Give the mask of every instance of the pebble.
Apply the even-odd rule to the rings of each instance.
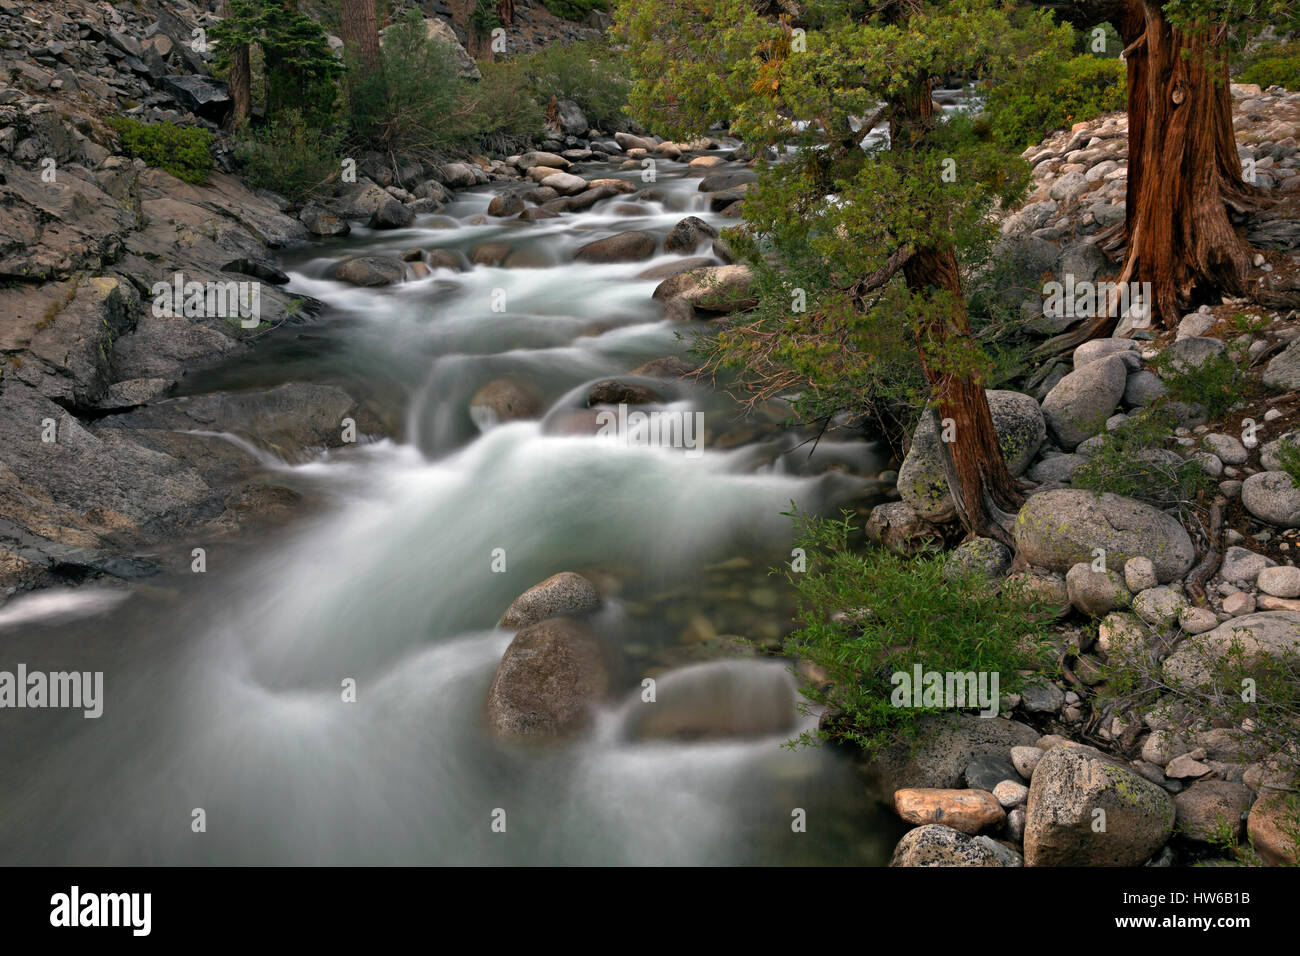
[[[1011,748],[1010,752],[1012,764],[1023,779],[1031,781],[1034,770],[1045,752],[1037,746],[1016,746]]]
[[[994,797],[1003,808],[1009,810],[1022,805],[1027,802],[1029,788],[1022,784],[1011,780],[1001,782],[995,786],[992,792]]]

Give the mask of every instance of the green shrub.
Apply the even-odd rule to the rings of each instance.
[[[997,86],[988,92],[986,112],[996,139],[1008,148],[1021,150],[1038,143],[1049,133],[1108,112],[1126,109],[1127,100],[1126,65],[1121,59],[1082,55],[1065,61],[1049,58],[1038,61],[1035,68],[1039,72],[1031,81]]]
[[[1291,91],[1300,90],[1300,41],[1264,46],[1252,61],[1239,72],[1239,82],[1259,84],[1263,89],[1273,85],[1279,85]]]
[[[443,147],[454,144],[457,139],[457,116],[454,110],[461,85],[451,47],[427,36],[420,13],[413,10],[398,24],[388,30],[382,50],[382,70],[372,72],[354,68],[349,70],[349,120],[353,133],[373,148],[394,150]]]
[[[539,138],[544,128],[544,110],[528,77],[526,58],[516,57],[501,61],[480,63],[481,81],[463,86],[449,130],[462,145],[505,152],[528,147]]]
[[[1200,492],[1208,488],[1210,480],[1197,459],[1184,457],[1171,450],[1175,418],[1157,402],[1151,407],[1135,413],[1125,422],[1104,434],[1102,446],[1070,476],[1073,487],[1131,497],[1164,507],[1195,501]]]
[[[1168,389],[1168,395],[1172,400],[1205,406],[1212,419],[1221,416],[1243,400],[1249,381],[1247,373],[1228,350],[1205,359],[1199,366],[1175,365],[1168,352],[1162,354],[1154,363]]]
[[[254,83],[253,89],[264,88],[267,116],[273,118],[283,110],[295,109],[312,125],[323,125],[333,113],[338,92],[337,81],[344,69],[330,48],[324,29],[307,15],[282,0],[229,0],[225,16],[211,27],[210,36],[217,44],[217,67],[222,70],[229,70],[232,51],[242,45],[261,52],[263,65],[261,83]]]
[[[310,127],[300,112],[288,109],[271,123],[254,131],[243,131],[236,143],[235,156],[242,166],[245,177],[255,186],[272,190],[295,202],[300,202],[318,191],[340,171],[340,142],[337,135]]]
[[[552,13],[559,17],[573,21],[582,21],[594,10],[605,11],[609,9],[607,0],[543,0],[544,6]]]
[[[821,519],[795,511],[798,545],[806,554],[807,570],[787,573],[798,594],[798,629],[788,636],[782,652],[824,668],[828,682],[807,685],[802,692],[811,705],[829,705],[838,713],[816,734],[803,734],[797,742],[812,743],[817,737],[846,740],[870,751],[915,737],[922,731],[915,718],[943,708],[895,706],[894,673],[912,674],[916,664],[924,671],[998,674],[998,694],[1014,693],[1022,680],[1016,672],[1046,663],[1044,609],[1006,586],[999,592],[978,572],[961,572],[946,557],[904,558],[880,549],[854,550],[849,543],[852,526],[847,512],[842,520]]]
[[[123,149],[130,155],[142,159],[149,165],[159,168],[184,181],[197,184],[203,183],[212,167],[211,145],[213,137],[208,131],[195,127],[182,127],[170,122],[164,122],[148,125],[129,118],[111,117],[107,123],[121,135]]]
[[[1280,441],[1277,455],[1283,471],[1287,473],[1295,487],[1300,488],[1300,444],[1295,443],[1296,439]]]
[[[558,99],[570,99],[577,103],[592,126],[611,130],[623,117],[631,86],[630,75],[624,58],[603,41],[553,44],[536,53],[520,58],[519,67],[530,76],[535,92],[541,100],[553,95]]]

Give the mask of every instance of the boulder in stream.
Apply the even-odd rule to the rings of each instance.
[[[557,617],[529,625],[516,634],[498,666],[488,692],[487,711],[489,724],[496,733],[507,737],[562,738],[579,732],[590,725],[593,705],[608,693],[609,677],[604,651],[596,634],[584,624],[571,618]]]
[[[565,571],[554,575],[531,587],[514,600],[499,622],[499,626],[505,628],[521,628],[552,617],[580,615],[593,611],[600,606],[601,600],[597,590],[589,579],[575,572]]]

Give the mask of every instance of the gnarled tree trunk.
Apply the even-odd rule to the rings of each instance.
[[[938,306],[916,329],[916,340],[923,370],[931,390],[931,407],[940,438],[939,444],[948,485],[964,528],[971,534],[992,537],[1010,545],[1009,523],[1023,500],[1008,470],[999,444],[981,377],[969,370],[969,364],[953,358],[958,351],[976,349],[966,311],[955,249],[948,244],[916,249],[901,266],[908,290]],[[936,119],[929,81],[919,83],[908,97],[892,104],[891,148],[921,148]],[[952,442],[943,440],[947,432],[952,435]]]
[[[1214,59],[1215,36],[1190,36],[1171,27],[1156,0],[1130,0],[1123,27],[1128,73],[1129,158],[1127,188],[1126,255],[1120,281],[1150,282],[1154,297],[1152,320],[1170,328],[1197,298],[1243,293],[1251,259],[1250,248],[1230,223],[1229,211],[1244,212],[1256,206],[1256,191],[1244,182],[1233,133],[1231,100],[1226,62]]]

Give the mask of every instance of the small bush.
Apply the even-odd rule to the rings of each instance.
[[[212,167],[211,145],[213,137],[208,131],[194,127],[182,127],[167,121],[149,125],[127,118],[113,117],[108,120],[109,125],[121,135],[123,149],[130,155],[142,159],[149,165],[159,168],[184,181],[197,184],[203,183]]]
[[[1082,55],[1063,61],[1049,59],[1040,65],[1042,73],[1021,83],[994,87],[989,93],[986,103],[986,113],[996,139],[1010,149],[1021,150],[1038,143],[1049,133],[1108,112],[1126,109],[1127,100],[1126,67],[1121,59]]]
[[[543,0],[543,4],[550,12],[559,17],[577,22],[583,20],[594,10],[604,11],[608,10],[608,0]]]
[[[458,143],[505,152],[528,147],[539,138],[544,129],[545,113],[527,76],[525,58],[517,57],[508,60],[480,63],[482,78],[477,84],[466,84],[457,103],[454,130]]]
[[[245,177],[255,186],[277,192],[294,202],[300,202],[318,191],[340,171],[340,141],[337,135],[311,128],[298,110],[287,110],[267,126],[252,132],[244,131],[236,143],[235,154],[242,166]]]
[[[454,57],[449,46],[427,36],[420,12],[414,11],[388,31],[382,50],[382,71],[364,72],[354,67],[349,70],[350,124],[355,135],[374,148],[394,150],[446,147],[457,140],[456,118],[453,114],[460,88]]]
[[[621,55],[602,42],[582,42],[569,44],[553,44],[536,53],[522,59],[521,68],[532,76],[532,83],[540,98],[570,99],[577,103],[592,126],[604,129],[614,128],[624,117],[623,107],[628,101],[631,85],[628,69]]]
[[[1168,353],[1164,353],[1156,360],[1155,365],[1168,389],[1168,395],[1172,400],[1205,406],[1212,419],[1219,417],[1243,400],[1249,380],[1246,372],[1228,350],[1205,359],[1199,366],[1176,365]]]
[[[1116,428],[1105,433],[1103,445],[1070,478],[1073,487],[1131,497],[1163,507],[1192,502],[1211,482],[1195,458],[1184,458],[1169,448],[1175,421],[1172,415],[1158,404],[1136,413]]]
[[[798,593],[798,629],[787,638],[783,652],[790,657],[805,659],[825,670],[829,682],[803,689],[810,704],[831,706],[838,714],[815,735],[805,734],[797,742],[810,743],[817,737],[847,740],[868,751],[918,736],[917,716],[942,710],[938,707],[895,706],[893,673],[911,674],[918,663],[924,671],[998,674],[998,695],[1013,694],[1021,682],[1017,672],[1046,662],[1043,608],[1005,587],[1000,593],[979,572],[961,573],[942,556],[907,559],[880,549],[854,550],[848,545],[852,526],[848,514],[841,520],[822,519],[796,512],[797,544],[807,555],[807,571],[788,574]]]
[[[1295,487],[1300,488],[1300,444],[1295,444],[1293,439],[1281,441],[1278,447],[1278,457],[1283,471],[1287,473]]]
[[[1300,40],[1262,47],[1255,59],[1243,68],[1239,75],[1239,82],[1259,84],[1263,89],[1273,85],[1279,85],[1291,91],[1300,90]]]

